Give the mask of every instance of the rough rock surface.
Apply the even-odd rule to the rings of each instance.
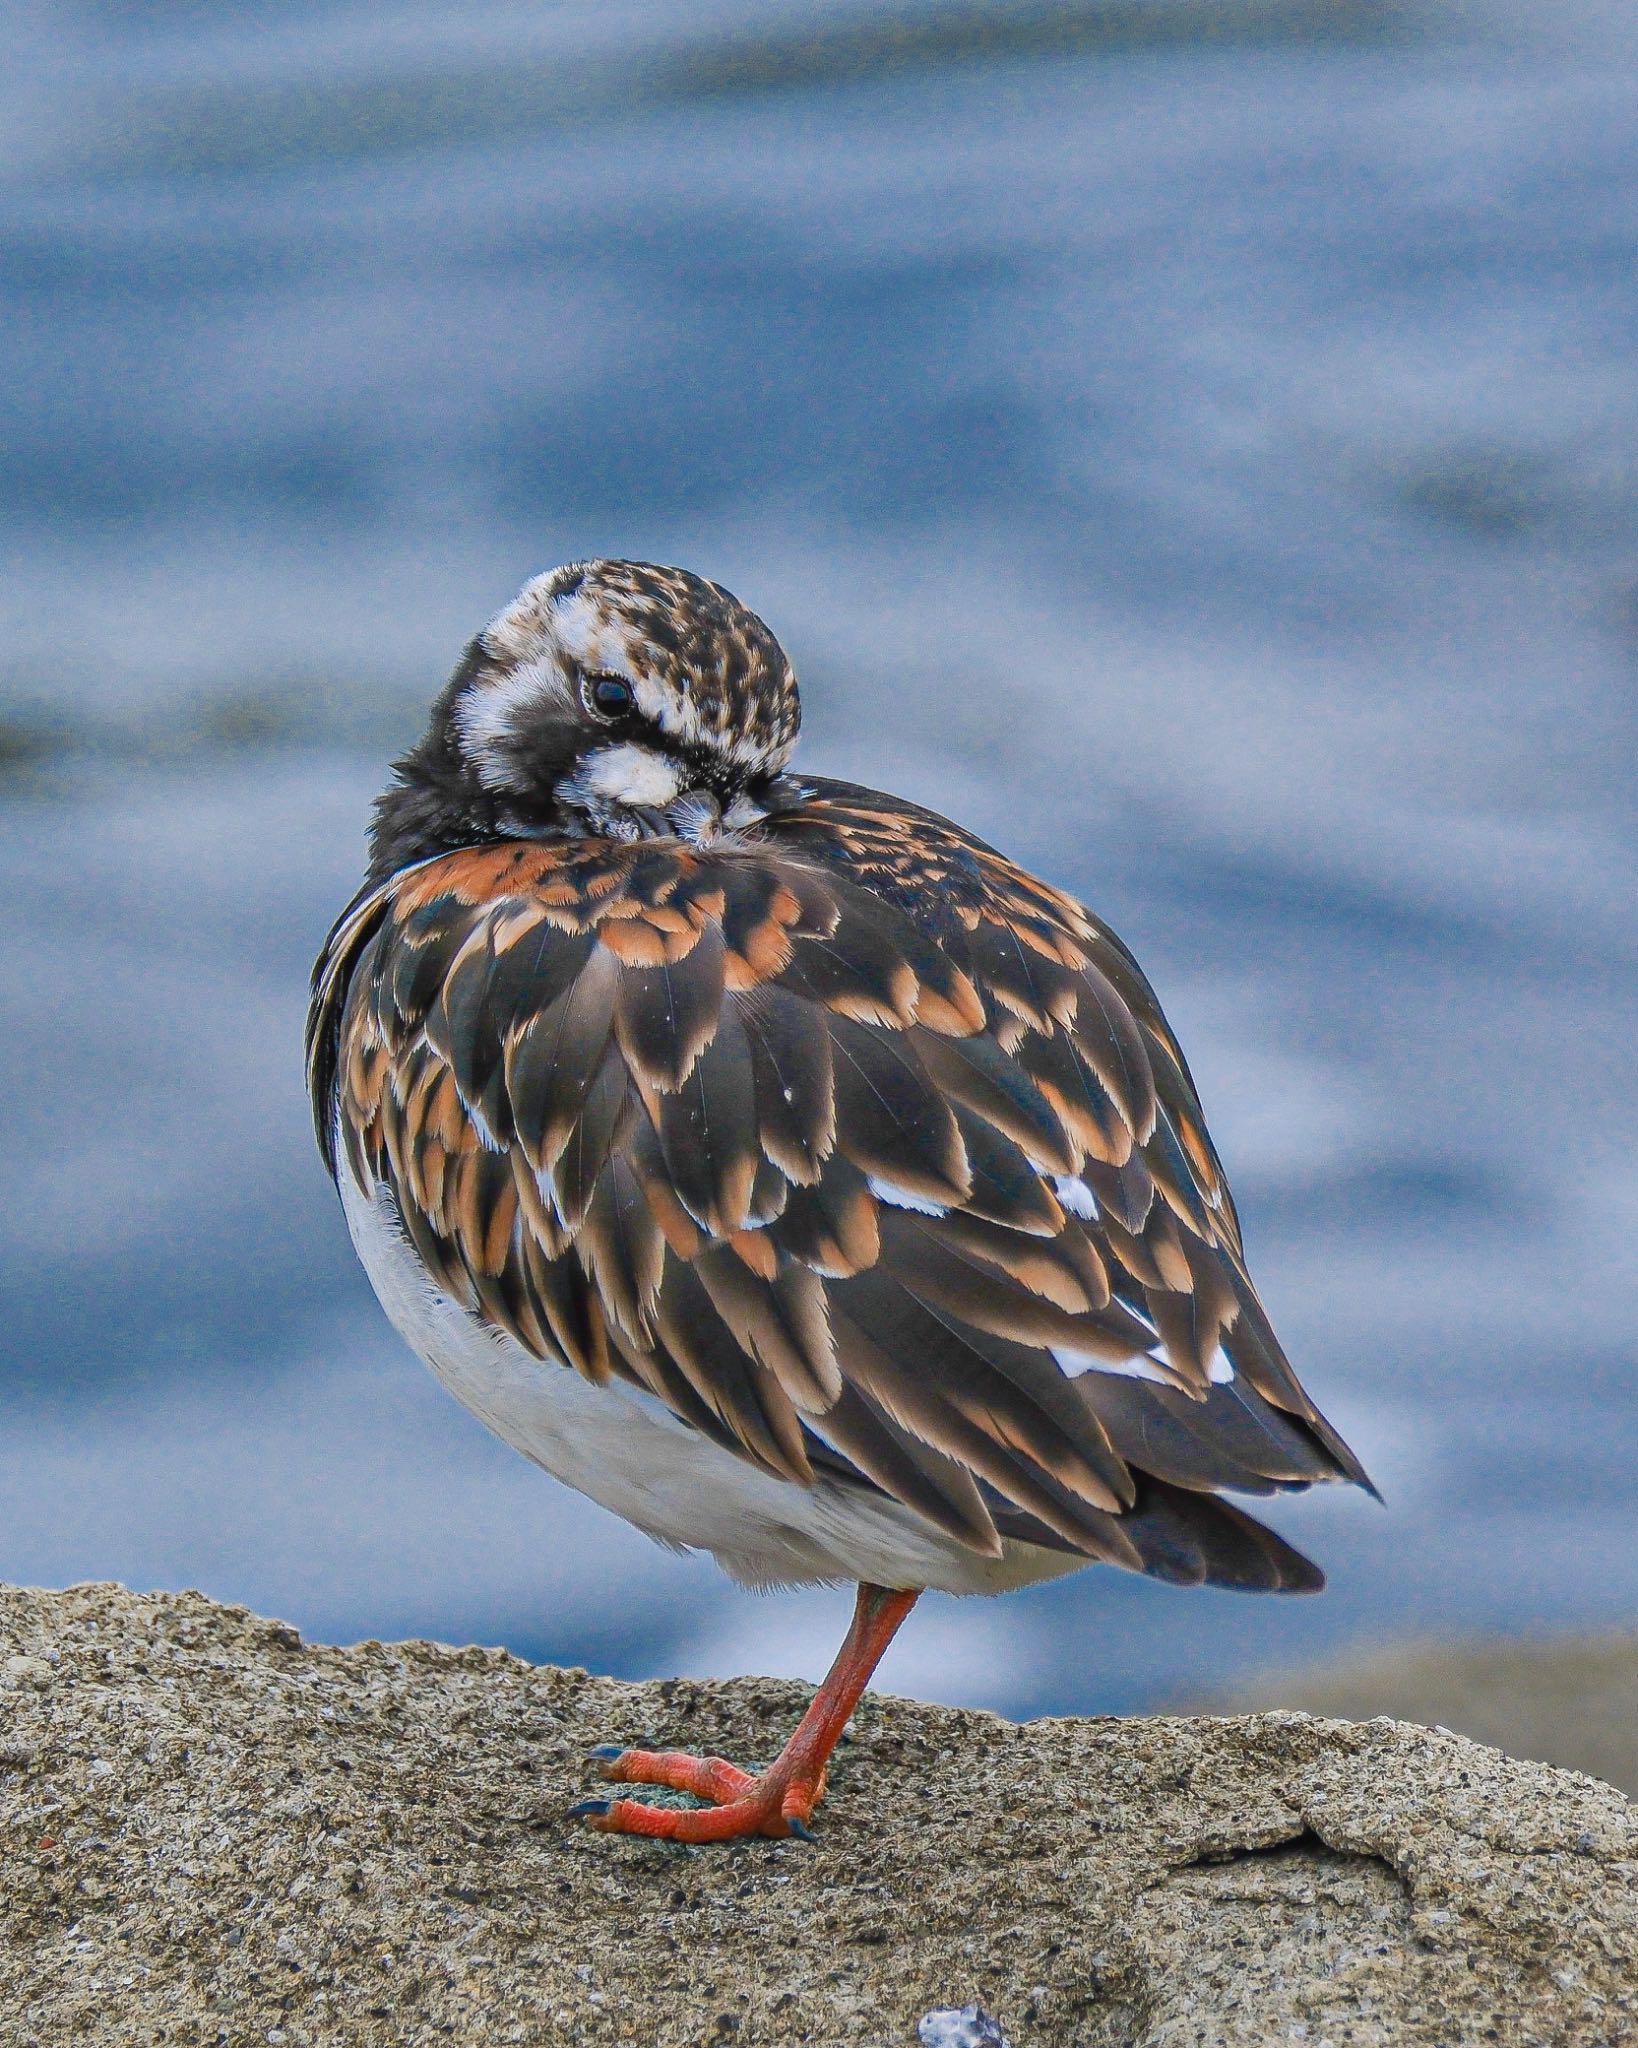
[[[1246,1713],[1279,1705],[1360,1720],[1380,1715],[1450,1728],[1510,1752],[1601,1777],[1631,1794],[1638,1794],[1638,1636],[1629,1631],[1519,1641],[1428,1642],[1401,1646],[1304,1670],[1266,1675],[1211,1700],[1186,1702],[1187,1710]]]
[[[928,2009],[978,2002],[1018,2048],[1186,2048],[1186,2044],[1614,2044],[1638,2039],[1638,1812],[1611,1788],[1422,1729],[1274,1714],[1238,1720],[1057,1721],[1026,1726],[872,1696],[838,1762],[816,1845],[762,1842],[701,1851],[598,1837],[565,1820],[592,1742],[657,1738],[755,1760],[775,1750],[805,1697],[788,1683],[622,1685],[480,1649],[423,1644],[307,1647],[292,1630],[191,1594],[147,1596],[96,1586],[0,1594],[0,2042],[12,2044],[653,2043],[905,2044]]]

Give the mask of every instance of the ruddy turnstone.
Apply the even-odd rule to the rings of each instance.
[[[375,811],[368,879],[332,929],[315,970],[307,1049],[317,1132],[358,1252],[389,1318],[455,1397],[545,1470],[670,1546],[705,1550],[748,1585],[856,1582],[856,1616],[835,1664],[776,1764],[756,1777],[720,1759],[635,1750],[598,1752],[605,1779],[678,1788],[707,1803],[674,1809],[611,1796],[574,1807],[602,1829],[691,1841],[806,1833],[834,1746],[876,1663],[923,1588],[990,1594],[1102,1562],[1175,1582],[1299,1592],[1323,1583],[1313,1564],[1224,1498],[1366,1476],[1294,1378],[1247,1274],[1234,1207],[1183,1056],[1140,969],[1119,939],[1079,903],[940,816],[896,797],[791,771],[800,713],[793,669],[770,630],[723,588],[678,569],[596,560],[538,577],[474,639]]]

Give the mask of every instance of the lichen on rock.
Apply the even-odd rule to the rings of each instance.
[[[836,1766],[816,1845],[759,1841],[703,1851],[588,1834],[566,1819],[593,1743],[645,1739],[765,1760],[801,1709],[803,1688],[766,1681],[624,1685],[482,1649],[427,1644],[306,1646],[293,1630],[192,1594],[141,1596],[94,1586],[0,1594],[0,2040],[12,2044],[424,2043],[905,2044],[932,2011],[978,2005],[1014,2048],[1248,2048],[1285,2040],[1352,2048],[1638,2042],[1638,1812],[1609,1787],[1421,1728],[1276,1713],[1246,1718],[1044,1721],[1029,1725],[868,1695]]]

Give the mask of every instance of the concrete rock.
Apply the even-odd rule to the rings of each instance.
[[[1612,1631],[1596,1634],[1527,1640],[1411,1643],[1300,1670],[1260,1675],[1215,1698],[1179,1702],[1179,1710],[1246,1713],[1281,1705],[1355,1720],[1379,1715],[1450,1728],[1511,1752],[1603,1778],[1630,1794],[1638,1794],[1638,1634]]]
[[[0,2043],[22,2045],[550,2043],[913,2045],[930,2010],[978,2004],[1017,2048],[1263,2048],[1274,2041],[1351,2048],[1638,2042],[1638,1812],[1609,1787],[1419,1728],[1276,1713],[1251,1718],[1049,1721],[1027,1725],[871,1696],[836,1766],[817,1844],[759,1842],[703,1851],[595,1836],[564,1820],[594,1742],[648,1739],[759,1761],[777,1749],[806,1694],[776,1682],[619,1684],[486,1651],[419,1644],[307,1647],[292,1630],[192,1594],[141,1596],[95,1586],[0,1594]]]

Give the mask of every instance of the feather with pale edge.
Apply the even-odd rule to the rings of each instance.
[[[632,1380],[690,1425],[790,1485],[841,1484],[882,1493],[980,1556],[1021,1539],[1175,1580],[1280,1588],[1318,1582],[1306,1560],[1217,1495],[1226,1488],[1256,1495],[1364,1473],[1297,1384],[1243,1268],[1238,1225],[1186,1066],[1131,955],[1087,911],[940,819],[844,785],[826,785],[743,844],[536,842],[479,847],[426,862],[362,894],[343,915],[315,972],[308,1061],[321,1142],[333,1168],[390,1200],[430,1276],[472,1314],[506,1333],[550,1370]]]

